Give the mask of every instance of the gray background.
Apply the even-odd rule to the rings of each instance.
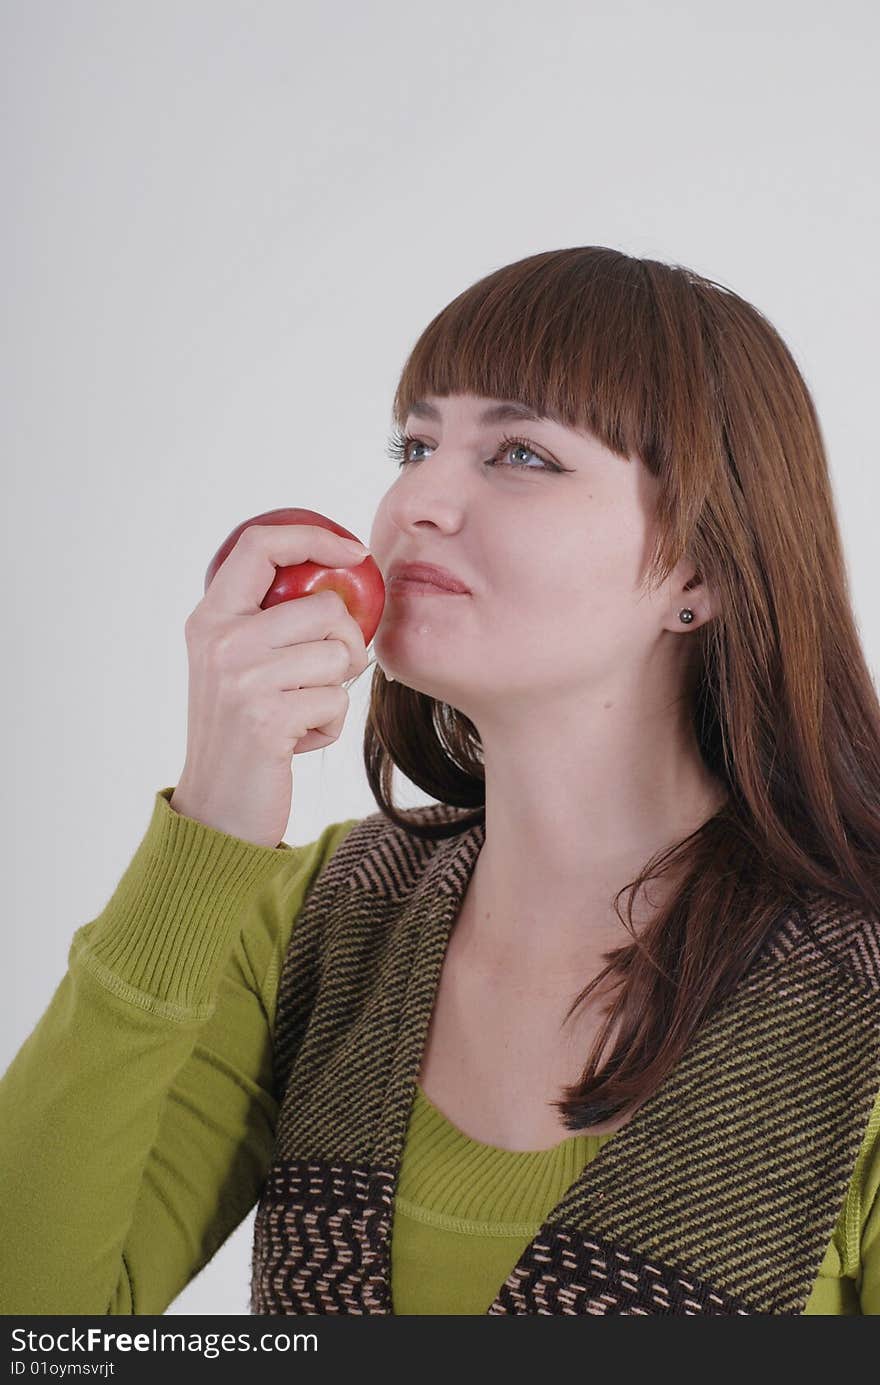
[[[880,654],[876,564],[877,477],[878,9],[869,0],[706,3],[649,0],[310,4],[220,0],[8,1],[0,7],[3,315],[2,475],[4,960],[0,991],[0,1072],[39,1018],[65,969],[72,932],[102,910],[147,828],[157,788],[177,783],[185,754],[187,665],[182,624],[202,595],[204,568],[220,542],[243,518],[286,504],[318,509],[367,539],[376,504],[397,473],[384,453],[393,391],[406,353],[431,317],[466,285],[503,264],[541,250],[594,243],[689,266],[733,288],[766,312],[789,344],[814,395],[827,443],[857,618],[872,671]],[[297,758],[289,843],[312,841],[327,823],[375,811],[360,758],[370,674],[352,687],[349,720],[335,746]],[[168,1312],[247,1313],[253,1212]],[[427,800],[397,775],[403,803]]]

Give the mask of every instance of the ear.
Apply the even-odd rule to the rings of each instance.
[[[672,627],[678,629],[685,628],[679,618],[679,611],[685,607],[693,611],[694,619],[688,628],[694,628],[705,624],[720,614],[720,604],[717,593],[713,587],[704,582],[692,563],[682,568],[687,579],[677,585],[672,584],[672,592],[677,594],[672,615]]]

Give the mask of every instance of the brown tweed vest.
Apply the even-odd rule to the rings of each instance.
[[[880,1083],[880,922],[814,894],[808,907],[786,909],[737,989],[712,1013],[671,1075],[576,1178],[499,1287],[488,1314],[802,1314],[836,1222]],[[256,1314],[392,1314],[390,1236],[398,1170],[448,938],[486,832],[482,824],[441,842],[422,842],[375,812],[353,827],[315,881],[296,920],[279,982],[274,1058],[279,1111],[273,1160],[261,1193],[255,1222],[250,1310]],[[409,811],[431,821],[460,817],[461,812],[439,804]]]

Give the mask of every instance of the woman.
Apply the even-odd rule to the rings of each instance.
[[[414,347],[397,388],[391,453],[401,469],[377,511],[370,547],[388,579],[397,563],[423,561],[444,566],[469,590],[452,595],[392,582],[374,648],[389,680],[376,672],[365,743],[366,769],[382,818],[355,830],[328,872],[333,887],[371,845],[364,878],[390,855],[389,820],[400,840],[461,838],[457,877],[446,857],[453,911],[417,928],[419,1001],[405,1013],[416,1038],[399,1084],[381,1088],[389,1112],[409,1111],[415,1064],[421,1073],[406,1147],[369,1126],[388,1169],[384,1186],[368,1139],[369,1103],[335,1124],[309,1043],[278,1074],[289,1095],[273,1166],[285,1176],[264,1196],[258,1221],[253,1303],[266,1311],[342,1311],[347,1295],[365,1311],[507,1312],[880,1311],[877,856],[880,765],[877,701],[853,623],[821,434],[805,383],[771,324],[738,296],[686,270],[591,246],[531,256],[474,284],[436,317]],[[324,1242],[325,1265],[376,1256],[376,1269],[323,1289],[302,1272],[292,1225],[306,1238],[355,1205],[356,1174],[376,1180],[376,1218],[394,1202],[392,1297],[382,1265],[387,1236]],[[352,1186],[309,1199],[296,1175],[297,1152],[317,1148],[306,1091],[320,1087],[327,1148],[351,1168]],[[393,807],[393,765],[439,802],[472,811],[437,825]],[[304,974],[310,917],[296,924],[286,981]],[[323,1045],[331,1041],[334,994],[308,1001]],[[284,1261],[272,1229],[284,1215],[295,1278],[266,1271]],[[842,1018],[855,993],[872,995],[863,1025]],[[616,901],[629,884],[637,897],[624,932]],[[287,1034],[284,977],[277,1032]],[[400,917],[390,957],[405,952]],[[356,1001],[369,1014],[376,981]]]
[[[137,976],[140,1028],[129,1021],[130,1048],[146,1066],[141,1099],[111,1083],[133,1170],[103,1212],[103,1261],[77,1241],[81,1265],[101,1266],[68,1298],[105,1312],[160,1312],[258,1200],[250,1307],[256,1313],[880,1313],[880,894],[878,890],[880,717],[852,614],[825,453],[813,404],[792,357],[766,318],[734,293],[687,270],[596,246],[535,254],[479,280],[431,321],[406,362],[394,401],[396,477],[377,508],[370,546],[388,584],[363,753],[378,813],[332,826],[269,879],[272,852],[174,812],[163,790],[142,850],[103,916],[77,933],[67,986],[92,987],[90,1017]],[[440,564],[465,590],[443,592],[394,577],[399,564]],[[221,930],[208,962],[191,917],[242,917],[240,940]],[[437,803],[408,811],[393,804],[394,766]],[[51,1006],[30,1059],[17,1059],[19,1088],[52,1051]],[[85,1174],[69,1160],[78,1206],[90,1204]],[[28,1130],[7,1077],[6,1111]]]

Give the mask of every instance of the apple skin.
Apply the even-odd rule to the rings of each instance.
[[[260,604],[263,609],[325,589],[336,590],[342,597],[350,613],[361,629],[366,647],[370,643],[378,627],[384,609],[386,592],[382,575],[372,556],[368,556],[355,566],[334,568],[310,561],[276,568],[276,576]],[[328,517],[310,509],[284,507],[253,516],[239,524],[222,543],[206,569],[204,589],[206,593],[218,569],[229,555],[242,532],[251,525],[283,525],[306,524],[324,527],[345,538],[358,539],[355,535]]]

